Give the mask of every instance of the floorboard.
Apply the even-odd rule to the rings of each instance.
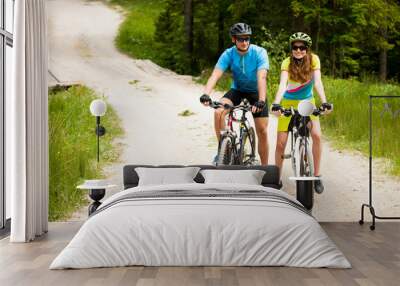
[[[64,270],[50,271],[48,267],[57,254],[64,248],[81,226],[81,222],[69,222],[65,223],[50,223],[49,233],[31,243],[11,244],[7,238],[0,240],[0,285],[4,286],[31,285],[64,285],[68,286],[79,285],[124,285],[147,286],[179,286],[183,285],[204,286],[224,285],[229,286],[252,286],[281,285],[316,286],[320,285],[373,286],[399,286],[398,277],[400,270],[400,222],[378,222],[376,231],[370,231],[368,225],[361,226],[356,223],[320,223],[326,232],[342,251],[352,264],[353,269],[315,269],[279,267],[128,267],[75,270]]]

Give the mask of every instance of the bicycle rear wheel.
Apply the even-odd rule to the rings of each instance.
[[[255,135],[254,128],[251,126],[248,130],[243,132],[242,143],[240,149],[240,151],[239,164],[247,166],[248,165],[254,165],[255,161]]]
[[[232,138],[228,136],[224,136],[223,138],[222,136],[218,155],[218,160],[217,165],[232,165],[233,163],[233,143]]]

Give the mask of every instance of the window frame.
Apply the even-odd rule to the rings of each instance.
[[[7,53],[6,55],[7,46],[13,48],[13,34],[6,30],[6,22],[7,18],[6,11],[6,0],[0,0],[1,10],[0,33],[0,57],[2,65],[0,69],[0,238],[10,232],[10,219],[11,218],[7,219],[6,214],[6,200],[5,177],[5,116],[5,108],[6,82],[6,71]],[[14,14],[15,0],[12,0],[13,9],[12,10]],[[15,17],[12,14],[11,17]]]

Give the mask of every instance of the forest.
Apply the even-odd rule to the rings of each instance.
[[[289,53],[288,38],[293,33],[299,31],[308,33],[313,39],[313,52],[319,55],[324,73],[329,76],[341,78],[355,77],[361,79],[376,79],[382,82],[389,80],[400,81],[400,72],[398,66],[400,62],[400,6],[398,1],[386,0],[282,0],[278,1],[268,0],[164,0],[164,8],[160,13],[155,24],[154,39],[158,53],[158,63],[181,74],[198,74],[204,69],[214,65],[219,55],[232,44],[228,32],[231,25],[237,22],[244,22],[252,26],[253,32],[252,43],[266,47],[272,62],[279,63]]]

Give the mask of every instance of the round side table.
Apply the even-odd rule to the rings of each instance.
[[[88,209],[88,213],[89,217],[93,212],[95,212],[97,209],[101,204],[100,200],[105,196],[106,189],[111,187],[115,187],[116,185],[107,184],[103,185],[92,185],[84,183],[84,184],[77,186],[77,189],[85,189],[89,190],[89,197],[94,201],[89,205]]]

